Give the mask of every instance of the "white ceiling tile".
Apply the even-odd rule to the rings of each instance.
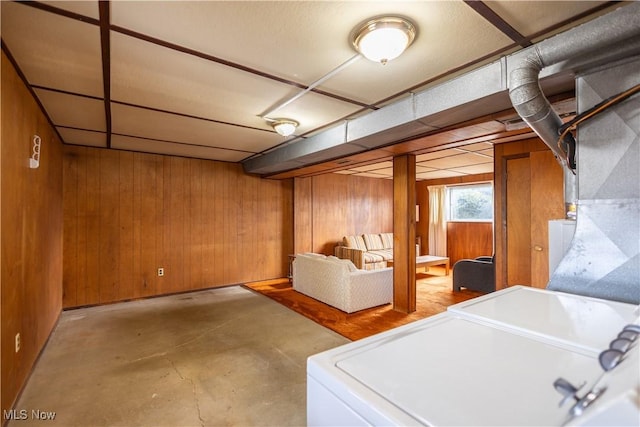
[[[195,158],[233,162],[238,162],[247,156],[242,153],[235,151],[209,147],[197,146],[191,146],[160,141],[113,135],[111,142],[112,148],[139,152],[143,152]]]
[[[102,67],[100,35],[98,26],[63,17],[14,2],[2,1],[2,40],[8,47],[30,84],[93,96],[103,97]]]
[[[393,2],[393,12],[407,17],[417,23],[418,35],[412,45],[399,57],[384,65],[361,59],[323,84],[322,88],[332,92],[362,100],[368,103],[373,103],[403,91],[408,86],[415,86],[427,81],[433,76],[443,75],[478,58],[478,52],[489,54],[510,45],[512,41],[464,3],[451,1],[417,1],[413,2]],[[389,5],[385,2],[366,2],[366,6],[360,6],[361,2],[353,2],[354,7],[360,7],[360,17],[364,19],[389,12]],[[351,29],[342,25],[345,39]]]
[[[446,178],[460,176],[466,175],[465,174],[453,171],[445,170],[436,170],[438,171],[426,172],[415,175],[417,180],[428,180]]]
[[[113,103],[112,104],[112,129],[113,133],[137,137],[144,137],[158,140],[212,147],[227,147],[231,150],[243,152],[245,158],[250,154],[262,151],[283,141],[282,137],[278,133],[240,127],[186,117]]]
[[[259,116],[273,107],[299,93],[301,89],[218,64],[211,61],[119,34],[112,34],[112,100],[124,102],[201,117],[258,128],[271,129],[267,122]],[[286,117],[299,121],[298,134],[315,128],[348,115],[361,107],[312,93],[308,93],[296,101],[269,116],[273,118]]]
[[[489,61],[492,56],[511,53],[505,50],[513,42],[463,1],[299,1],[113,1],[109,4],[111,24],[110,80],[113,141],[134,150],[234,161],[285,143],[259,115],[303,91],[290,82],[308,86],[356,55],[348,37],[354,28],[368,18],[392,12],[414,20],[419,30],[416,41],[402,56],[384,66],[360,58],[321,83],[318,89],[361,102],[388,104],[428,86],[435,85]],[[88,22],[99,19],[98,2],[46,1],[42,3],[89,18],[86,22],[40,10],[41,3],[24,4],[1,1],[2,42],[30,83],[55,90],[35,90],[43,105],[68,144],[106,145],[100,27]],[[488,5],[524,35],[544,30],[605,2],[487,1]],[[335,123],[369,113],[359,105],[311,92],[269,116],[287,117],[301,122],[296,135],[320,133]],[[418,179],[433,179],[487,170],[494,152],[491,143],[486,142],[417,155]],[[129,31],[219,58],[226,65],[123,34]],[[359,172],[388,177],[392,174],[391,161],[376,165],[356,166]],[[503,142],[532,137],[524,134],[497,138],[492,141]],[[63,92],[79,93],[97,98],[75,97]],[[612,3],[608,10],[633,2]],[[150,107],[144,110],[124,103]],[[450,167],[459,168],[452,172],[443,171]],[[241,70],[230,63],[253,70]]]
[[[388,177],[392,177],[393,175],[393,168],[380,168],[382,169],[377,169],[369,171],[369,172],[381,175],[384,175]]]
[[[335,30],[346,14],[356,6],[346,2],[329,4],[321,2],[220,2],[216,1],[203,2],[111,2],[113,24],[140,32],[218,57],[266,72],[307,83],[324,74],[322,70],[329,64],[336,66],[355,53],[349,46],[344,35]],[[301,55],[310,45],[316,47],[312,53]],[[331,57],[335,61],[326,61]]]
[[[460,147],[460,149],[467,151],[471,151],[478,152],[484,150],[493,150],[493,145],[489,142],[482,142],[478,143],[470,144]]]
[[[75,129],[56,127],[63,140],[67,144],[77,145],[99,147],[107,148],[106,137],[106,133],[101,132],[90,131]]]
[[[428,166],[429,163],[427,162],[423,164],[417,164],[416,167],[416,173],[428,172],[431,171],[436,170],[433,168]]]
[[[416,156],[416,163],[420,163],[424,161],[442,158],[452,156],[459,155],[461,151],[454,149],[448,149],[432,152],[421,154]]]
[[[606,2],[600,1],[521,1],[505,0],[493,1],[485,1],[489,7],[521,34],[525,36],[530,36],[538,32],[559,22],[561,22]]]
[[[483,156],[480,156],[474,153],[468,153],[466,154],[461,154],[456,156],[452,156],[433,160],[429,162],[429,166],[440,169],[455,168],[472,165],[479,163],[487,163],[487,158]]]
[[[374,16],[391,13],[388,3],[371,1],[345,2],[282,2],[112,2],[112,23],[117,25],[165,40],[296,82],[308,85],[324,76],[357,54],[349,38],[356,26]],[[384,66],[360,59],[322,84],[322,89],[370,103],[400,92],[408,87],[424,82],[430,75],[438,75],[476,58],[477,51],[492,52],[511,43],[509,39],[462,2],[431,2],[399,1],[393,3],[392,12],[416,21],[418,36],[412,46],[399,58]],[[440,36],[443,32],[450,35],[443,41]],[[457,29],[452,35],[448,29],[453,27]],[[455,46],[456,55],[450,55]],[[274,25],[275,21],[287,25]]]
[[[474,174],[493,173],[493,162],[488,162],[490,163],[485,163],[473,165],[462,167],[455,167],[450,170],[461,173],[468,174]]]
[[[61,126],[98,131],[106,132],[105,110],[104,101],[85,97],[78,96],[47,90],[35,89],[36,94],[40,100],[55,126]]]
[[[361,177],[378,178],[389,178],[390,176],[389,174],[370,172],[360,172],[356,174],[353,175]]]
[[[97,0],[92,1],[84,0],[66,1],[56,0],[54,1],[40,1],[41,3],[50,5],[51,6],[78,14],[96,19],[99,19],[99,9]]]
[[[362,172],[366,171],[370,171],[372,170],[393,167],[393,163],[388,161],[387,162],[383,162],[372,164],[351,168],[351,170],[356,171]]]

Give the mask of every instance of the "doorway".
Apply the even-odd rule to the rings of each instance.
[[[504,185],[502,219],[503,228],[500,236],[503,256],[501,280],[501,287],[522,285],[545,288],[548,282],[549,272],[548,233],[548,222],[552,219],[564,218],[563,176],[562,169],[550,150],[546,146],[542,149],[513,153],[502,157],[502,181]]]

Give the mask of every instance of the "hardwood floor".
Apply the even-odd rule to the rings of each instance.
[[[352,340],[358,340],[393,328],[411,322],[437,314],[446,310],[448,306],[483,295],[479,292],[467,290],[452,292],[452,274],[444,276],[444,267],[431,267],[428,274],[416,273],[417,294],[416,311],[409,314],[402,313],[394,310],[391,304],[372,308],[349,314],[302,294],[293,290],[291,283],[286,279],[249,283],[245,286],[278,302],[314,321]]]

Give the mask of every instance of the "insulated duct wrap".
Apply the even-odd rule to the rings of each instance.
[[[547,288],[554,290],[631,303],[640,304],[640,96],[636,95],[581,124],[578,130],[577,153],[577,187],[565,180],[565,186],[572,185],[577,196],[577,219],[575,235],[569,250],[553,274]],[[518,113],[560,158],[565,154],[558,147],[558,130],[562,123],[533,78],[545,67],[558,63],[582,64],[571,67],[576,74],[578,113],[584,112],[595,105],[640,83],[640,4],[634,4],[597,19],[585,26],[581,26],[538,44],[520,65],[510,73],[510,96]]]
[[[552,108],[539,85],[539,74],[544,66],[540,55],[538,46],[535,46],[530,53],[523,61],[520,67],[515,69],[510,73],[509,94],[515,109],[520,116],[538,135],[549,147],[562,165],[566,166],[564,154],[556,144],[558,137],[557,129],[563,124],[561,118]]]
[[[541,42],[532,47],[525,58],[509,72],[509,95],[515,109],[522,118],[549,147],[564,168],[575,169],[572,156],[566,154],[576,146],[571,134],[567,135],[562,143],[558,141],[559,137],[558,129],[562,126],[563,122],[544,95],[539,83],[539,74],[545,68],[559,63],[563,69],[570,69],[577,73],[583,70],[636,55],[640,53],[640,4],[633,4],[608,14],[556,36]],[[564,169],[564,194],[567,216],[571,215],[577,199],[577,183],[573,172]]]

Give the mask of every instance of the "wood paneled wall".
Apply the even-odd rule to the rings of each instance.
[[[62,297],[63,212],[62,201],[62,144],[3,51],[2,55],[1,128],[0,158],[1,252],[1,404],[3,413],[11,408],[30,373],[60,314]],[[29,169],[29,160],[32,150],[33,135],[41,136],[40,166],[36,169]],[[15,353],[15,335],[20,333],[21,349]]]
[[[472,259],[481,256],[489,256],[493,255],[493,224],[485,222],[447,222],[447,252],[451,266],[461,259]]]
[[[64,307],[83,306],[194,290],[286,276],[288,269],[288,254],[293,250],[293,196],[291,180],[267,180],[244,174],[240,165],[221,162],[83,147],[66,146],[64,152]],[[164,277],[158,277],[157,268],[164,268]]]
[[[346,235],[387,232],[393,232],[393,181],[389,180],[336,174],[328,174],[305,178],[295,178],[295,253],[310,252],[333,254],[335,245]]]
[[[493,174],[479,174],[459,177],[422,181],[416,182],[416,202],[419,206],[419,220],[416,224],[416,235],[421,237],[421,254],[424,255],[428,254],[429,248],[429,199],[428,186],[435,185],[453,185],[478,182],[485,182],[494,180]],[[475,237],[471,237],[472,240],[467,243],[470,245],[483,247],[485,237],[482,235],[481,226],[478,230],[478,243],[475,242]],[[476,236],[472,232],[469,236]]]

